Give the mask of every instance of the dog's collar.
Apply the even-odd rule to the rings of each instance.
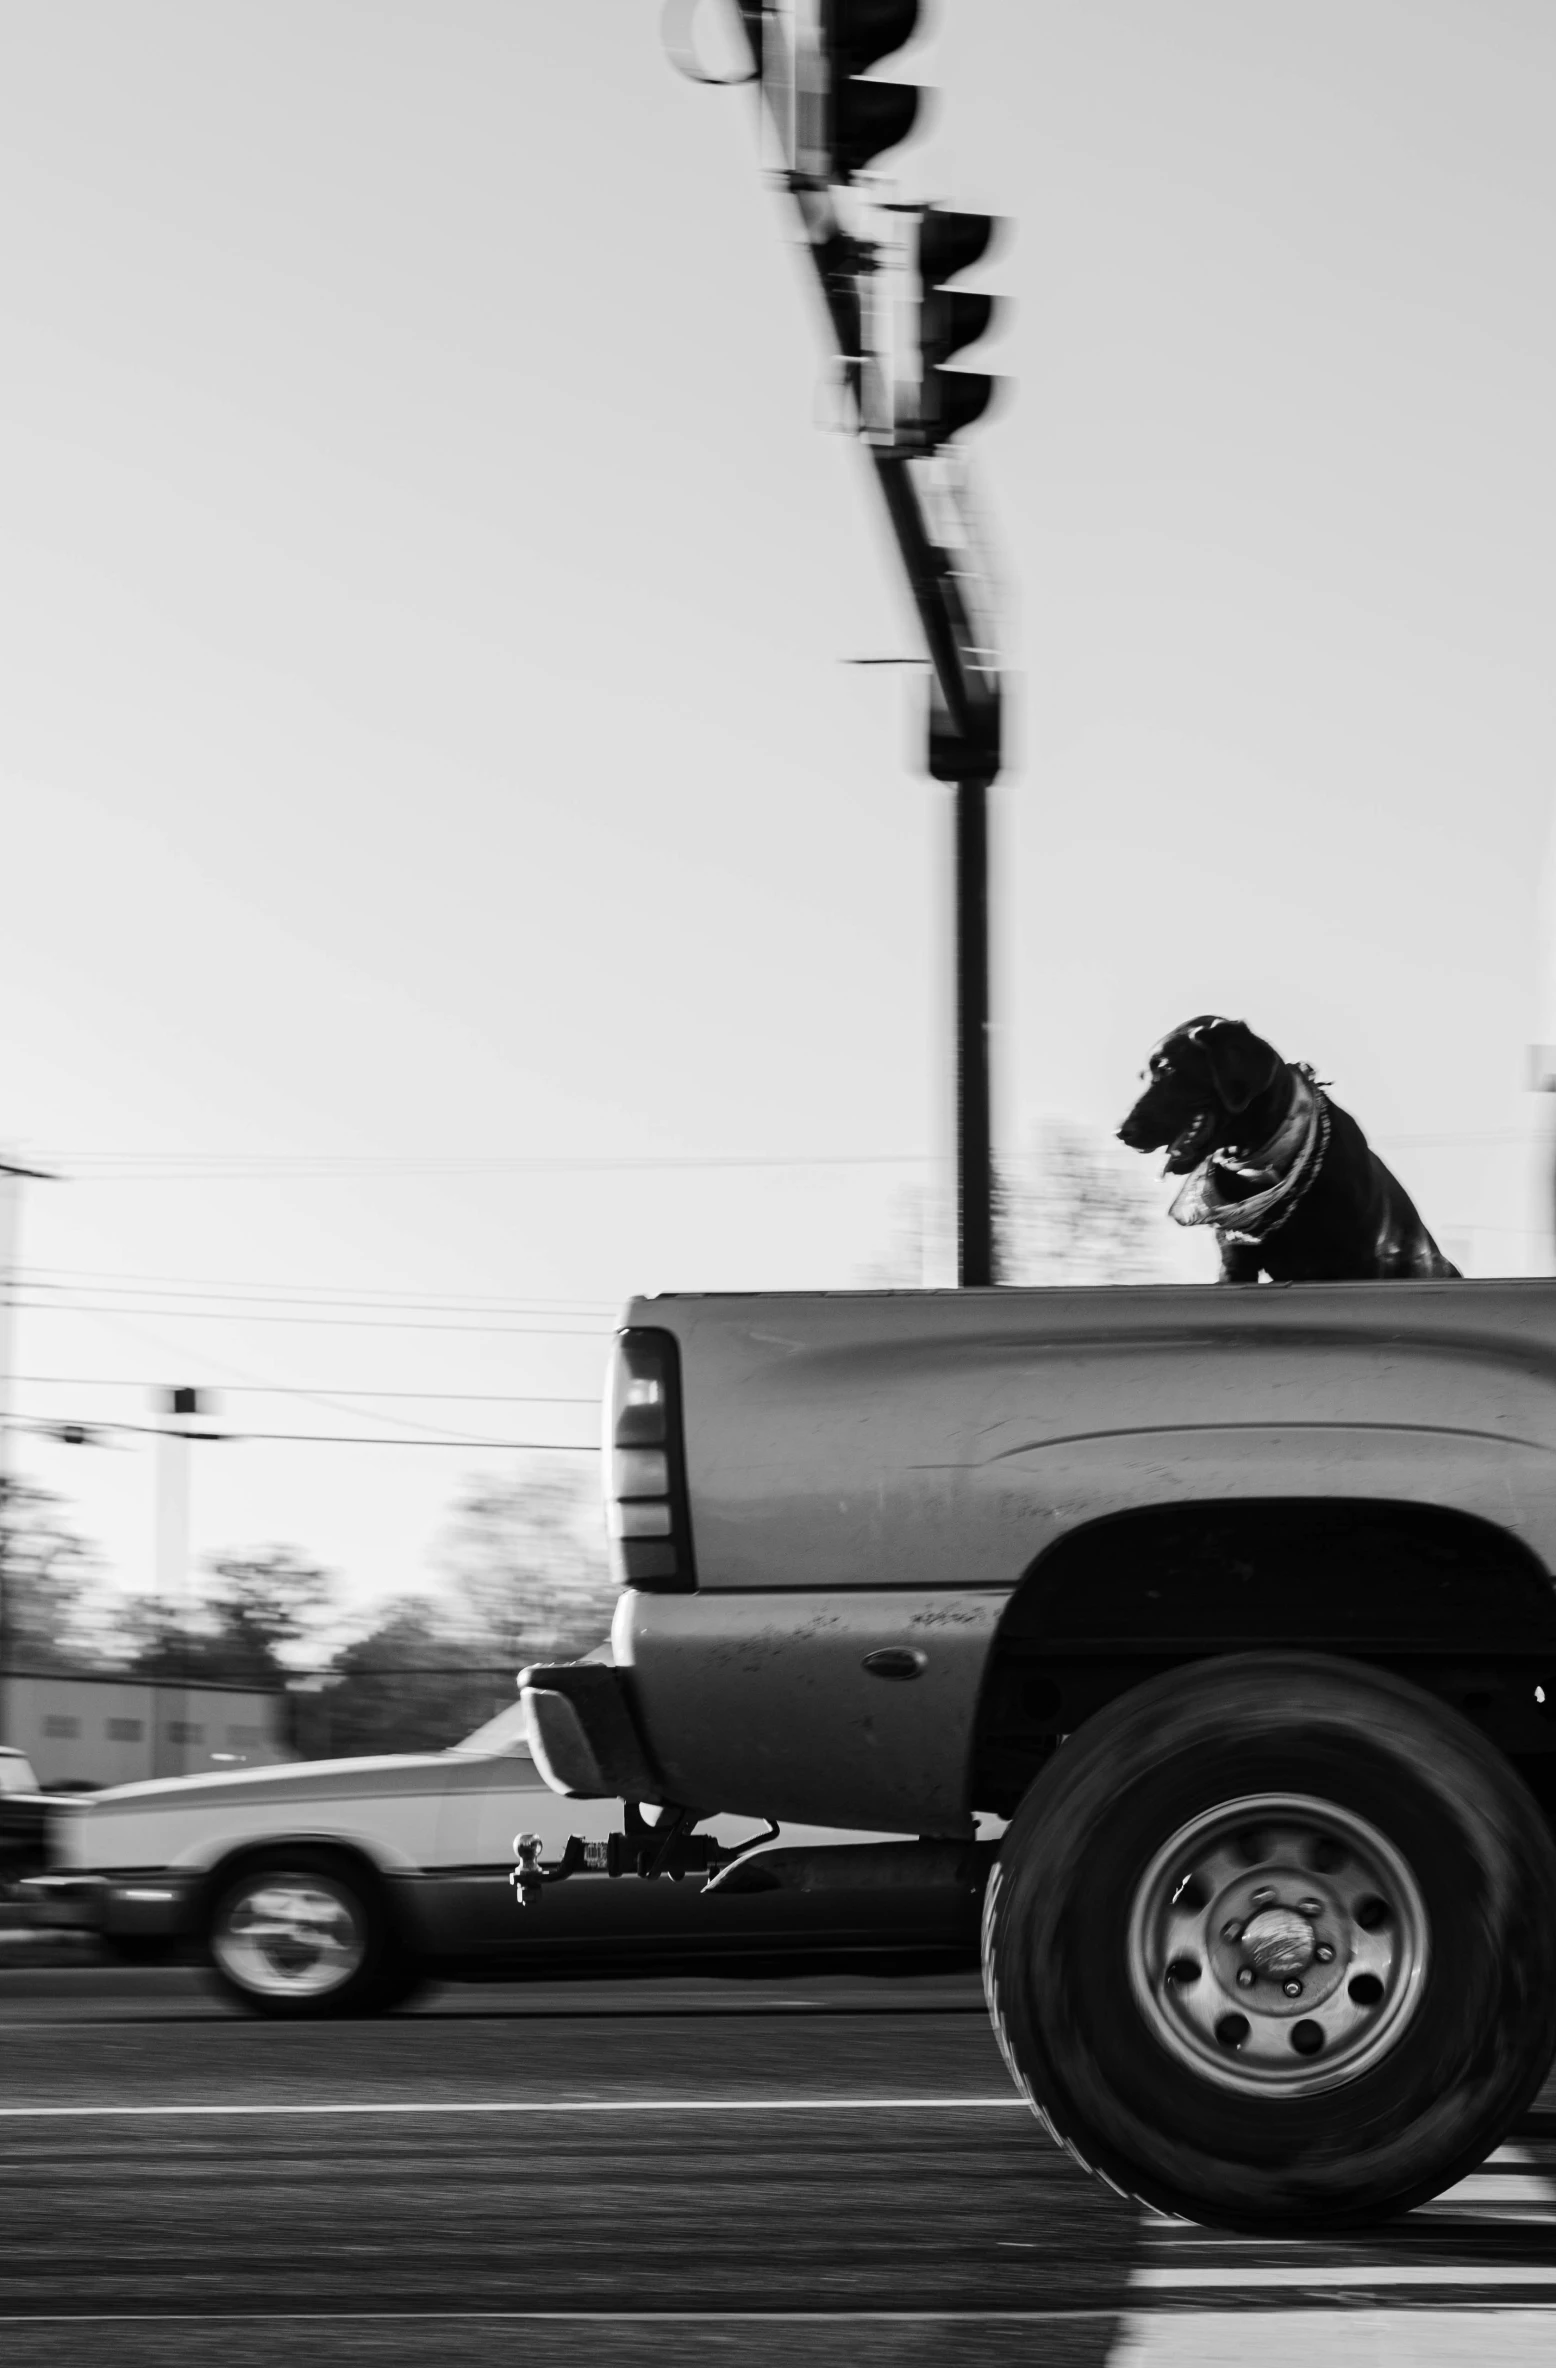
[[[1257,1245],[1284,1224],[1315,1179],[1328,1146],[1331,1116],[1325,1095],[1306,1065],[1291,1065],[1295,1090],[1291,1107],[1274,1134],[1256,1150],[1236,1161],[1214,1151],[1193,1171],[1173,1201],[1169,1212],[1174,1221],[1185,1226],[1211,1224],[1226,1241]],[[1263,1188],[1238,1199],[1223,1194],[1213,1173],[1218,1166],[1249,1177],[1266,1176],[1271,1180]]]

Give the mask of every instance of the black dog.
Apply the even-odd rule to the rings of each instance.
[[[1357,1122],[1332,1102],[1304,1065],[1287,1063],[1243,1022],[1205,1014],[1170,1032],[1149,1056],[1149,1085],[1117,1132],[1124,1144],[1143,1152],[1169,1146],[1165,1172],[1190,1178],[1170,1211],[1181,1225],[1214,1225],[1219,1238],[1223,1282],[1254,1282],[1263,1271],[1276,1281],[1458,1277],[1458,1271],[1440,1252],[1401,1185],[1370,1149]]]

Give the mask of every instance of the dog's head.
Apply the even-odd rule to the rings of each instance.
[[[1203,1014],[1168,1033],[1152,1051],[1147,1067],[1148,1086],[1118,1130],[1119,1140],[1142,1153],[1168,1146],[1166,1173],[1183,1174],[1193,1169],[1213,1150],[1237,1140],[1237,1120],[1259,1094],[1268,1089],[1283,1065],[1277,1052],[1241,1021]]]

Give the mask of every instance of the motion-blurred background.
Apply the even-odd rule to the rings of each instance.
[[[13,1645],[121,1668],[238,1666],[260,1629],[293,1674],[348,1654],[485,1667],[599,1628],[593,1405],[614,1308],[634,1288],[820,1287],[949,1280],[943,794],[918,778],[911,675],[845,663],[917,648],[831,391],[811,295],[758,170],[748,94],[696,90],[668,70],[654,0],[515,8],[500,0],[77,0],[0,26],[1,1145],[62,1181],[25,1182],[12,1339]],[[958,0],[903,66],[949,101],[888,165],[904,191],[1012,215],[1016,234],[978,276],[1010,297],[991,359],[1015,384],[977,443],[984,508],[1010,586],[1017,748],[995,807],[996,1100],[1011,1280],[1204,1275],[1205,1249],[1163,1223],[1164,1191],[1110,1139],[1152,1040],[1191,1012],[1227,1010],[1332,1081],[1469,1273],[1550,1272],[1547,1099],[1531,1092],[1530,1046],[1556,1040],[1551,715],[1556,21],[1534,0],[1433,0],[1250,11],[1237,0]],[[164,1439],[172,1384],[203,1391],[198,1444]]]

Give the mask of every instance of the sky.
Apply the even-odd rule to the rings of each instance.
[[[861,456],[841,433],[817,309],[784,207],[763,179],[750,92],[696,87],[666,62],[657,0],[80,0],[0,9],[0,1145],[61,1179],[24,1187],[14,1464],[67,1496],[127,1586],[153,1581],[158,1444],[138,1430],[71,1448],[24,1426],[52,1418],[153,1424],[153,1388],[214,1386],[226,1441],[191,1450],[193,1557],[286,1540],[334,1567],[355,1601],[437,1582],[449,1506],[471,1479],[533,1468],[531,1441],[587,1451],[613,1311],[635,1289],[848,1287],[888,1248],[904,1192],[942,1179],[949,1145],[948,806],[921,774],[915,671],[847,663],[917,650]],[[886,162],[899,192],[1012,217],[977,281],[1006,297],[986,359],[1013,383],[969,444],[1004,583],[1014,746],[994,807],[995,1131],[1012,1158],[1054,1117],[1109,1133],[1153,1041],[1191,1012],[1228,1011],[1331,1080],[1470,1272],[1545,1271],[1551,1100],[1527,1092],[1530,1044],[1556,1041],[1553,647],[1556,480],[1556,20],[1542,1],[948,0],[894,71],[936,87],[928,128]]]

